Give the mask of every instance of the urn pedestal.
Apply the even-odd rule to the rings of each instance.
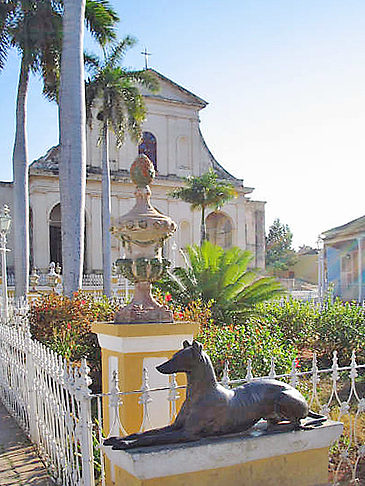
[[[98,336],[102,357],[102,393],[109,393],[113,385],[112,380],[113,372],[118,371],[120,392],[129,392],[141,389],[143,371],[144,367],[148,372],[150,388],[169,387],[169,376],[158,373],[155,367],[168,359],[181,348],[184,340],[191,342],[198,332],[198,324],[186,322],[171,324],[162,323],[121,325],[112,323],[94,323],[92,329]],[[122,396],[122,404],[119,409],[121,423],[128,434],[140,431],[143,419],[143,408],[139,402],[141,393]],[[161,427],[169,424],[171,402],[168,399],[168,391],[151,392],[152,401],[148,404],[149,416],[149,428]],[[103,418],[104,432],[108,433],[112,424],[112,410],[108,398],[103,399]],[[108,459],[105,462],[106,470],[106,482],[107,486],[115,485],[115,472]],[[180,397],[175,404],[178,411],[185,399],[185,390],[179,390]],[[177,374],[177,385],[186,385],[186,380],[185,374]],[[115,429],[114,434],[119,435],[119,431]]]
[[[338,438],[342,431],[343,425],[337,422],[327,421],[322,425],[313,429],[260,435],[258,430],[239,436],[205,439],[198,442],[177,445],[132,449],[128,451],[112,450],[111,446],[102,446],[106,456],[115,469],[115,486],[260,486],[328,486],[328,453],[330,444]]]

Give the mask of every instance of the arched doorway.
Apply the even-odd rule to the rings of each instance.
[[[49,240],[50,262],[58,263],[62,266],[62,243],[61,220],[61,207],[59,203],[53,207],[50,213],[49,220]],[[84,259],[83,270],[85,274],[87,267],[86,254],[87,247],[86,243],[87,241],[86,234],[86,215],[85,218],[85,222],[84,255]]]
[[[232,235],[232,225],[231,221],[225,214],[217,212],[212,212],[206,219],[206,227],[208,240],[214,244],[218,245],[225,249],[231,248],[233,242]]]
[[[62,247],[61,224],[61,207],[58,203],[51,211],[49,219],[49,234],[50,248],[50,262],[59,263],[62,267]]]

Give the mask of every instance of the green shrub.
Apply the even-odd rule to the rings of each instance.
[[[300,349],[302,353],[316,351],[321,361],[327,365],[331,363],[332,354],[335,349],[342,364],[349,364],[351,357],[352,350],[356,351],[359,364],[365,362],[365,352],[364,348],[365,336],[365,315],[364,308],[354,303],[346,303],[337,298],[332,303],[329,298],[322,307],[316,304],[291,299],[286,302],[269,302],[257,306],[259,311],[264,317],[266,322],[280,328],[285,341]]]
[[[289,299],[286,301],[273,301],[257,305],[256,307],[259,313],[264,317],[265,321],[279,327],[285,340],[294,345],[300,348],[311,346],[314,339],[314,328],[317,317],[320,311],[319,306],[312,303],[293,299]]]
[[[365,363],[365,351],[364,347],[365,339],[365,314],[364,309],[355,303],[343,302],[338,298],[332,303],[327,302],[322,311],[316,316],[315,325],[315,329],[316,339],[313,344],[315,349],[324,357],[328,357],[328,362],[330,362],[332,353],[336,350],[342,365],[348,365],[350,361],[352,350],[356,351],[358,363]]]
[[[255,376],[267,375],[270,371],[271,359],[272,355],[275,360],[276,373],[290,372],[292,360],[297,357],[297,352],[293,346],[286,343],[280,328],[266,325],[252,319],[247,325],[239,325],[219,326],[212,324],[201,329],[197,338],[203,345],[212,360],[214,368],[219,376],[222,376],[225,361],[229,361],[230,375],[231,379],[235,379],[244,378],[247,368],[248,359],[252,359],[252,369]]]

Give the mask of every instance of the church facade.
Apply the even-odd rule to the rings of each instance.
[[[223,206],[220,211],[207,211],[206,222],[209,239],[225,248],[235,245],[251,251],[254,255],[253,266],[264,268],[265,222],[265,203],[249,199],[253,189],[244,186],[243,181],[232,176],[216,160],[206,145],[199,127],[199,112],[208,104],[202,99],[155,71],[152,71],[159,81],[160,89],[157,95],[142,91],[145,98],[147,117],[143,125],[143,140],[138,147],[128,139],[121,149],[116,148],[114,136],[110,134],[110,150],[112,223],[121,215],[129,211],[134,204],[134,188],[129,177],[129,167],[138,154],[145,153],[153,161],[156,171],[156,177],[152,185],[152,204],[160,211],[172,217],[177,224],[178,229],[174,237],[167,243],[166,254],[175,264],[183,264],[179,249],[200,241],[200,212],[191,210],[188,204],[168,197],[167,192],[184,184],[183,177],[201,175],[212,167],[221,179],[231,182],[237,191],[237,197]],[[51,261],[62,264],[61,233],[61,213],[58,176],[59,146],[50,149],[45,155],[31,164],[29,172],[31,264],[41,271],[46,272]],[[85,251],[84,273],[102,273],[101,216],[101,149],[98,145],[99,129],[87,127],[87,163]],[[12,183],[0,184],[0,203],[12,206]],[[112,257],[114,261],[124,253],[120,242],[112,236]],[[8,258],[10,270],[12,266],[11,253]],[[7,247],[12,248],[12,234]]]

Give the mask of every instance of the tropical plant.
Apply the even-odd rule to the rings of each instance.
[[[163,291],[171,293],[174,302],[185,306],[191,301],[201,300],[206,303],[212,302],[212,316],[216,324],[229,324],[233,322],[242,322],[255,312],[255,305],[283,294],[283,289],[279,282],[272,277],[260,276],[257,269],[247,269],[253,258],[252,254],[237,247],[226,250],[205,240],[201,246],[196,245],[188,246],[186,250],[186,267],[175,267],[171,273],[167,275],[165,279],[157,284]]]
[[[29,262],[29,212],[28,189],[28,163],[26,125],[27,96],[30,73],[39,74],[43,80],[43,93],[49,99],[53,100],[57,98],[62,34],[62,24],[63,2],[54,0],[5,0],[0,3],[0,70],[4,67],[9,49],[14,47],[19,51],[21,59],[16,111],[16,129],[13,156],[14,190],[14,230],[15,234],[14,243],[16,287],[16,296],[20,297],[26,295],[28,288]],[[86,0],[86,13],[87,25],[98,41],[103,42],[114,37],[113,27],[118,18],[106,0]]]
[[[21,58],[16,107],[16,128],[13,155],[14,195],[14,254],[16,285],[16,297],[25,296],[28,290],[29,260],[29,212],[28,189],[28,162],[26,124],[26,111],[28,86],[31,72],[41,75],[44,85],[43,91],[46,96],[50,96],[51,90],[47,84],[54,85],[55,67],[57,63],[60,44],[60,39],[55,33],[59,33],[61,28],[61,16],[53,7],[51,2],[46,0],[33,1],[29,0],[9,0],[0,4],[0,68],[4,67],[9,48],[13,47],[17,49]]]
[[[62,63],[61,68],[60,103],[60,134],[61,156],[59,171],[60,190],[62,213],[62,258],[64,270],[64,291],[66,295],[70,296],[81,287],[84,250],[84,228],[86,176],[85,129],[86,118],[85,113],[85,95],[83,61],[83,31],[85,8],[85,1],[64,0]],[[91,31],[102,47],[106,45],[107,41],[115,39],[114,27],[117,17],[106,0],[93,1],[86,4],[86,15],[91,3],[93,7],[90,11],[90,16],[85,18]],[[97,29],[92,27],[96,25]]]
[[[177,188],[167,194],[176,199],[182,200],[190,204],[192,209],[201,209],[201,245],[207,238],[205,219],[205,213],[207,208],[219,209],[227,202],[236,196],[236,192],[232,184],[225,181],[219,180],[217,175],[211,167],[209,171],[200,176],[191,176],[184,178],[185,182],[185,186]]]
[[[281,271],[286,270],[291,266],[295,264],[297,259],[295,252],[292,247],[292,241],[293,235],[290,230],[289,226],[280,222],[280,219],[277,218],[269,228],[269,232],[266,238],[266,248],[265,261],[267,269],[275,274]]]
[[[113,47],[109,53],[104,49],[104,59],[101,60],[94,56],[86,56],[86,64],[91,73],[91,77],[86,84],[86,114],[88,122],[91,128],[94,122],[93,114],[100,123],[100,133],[99,142],[102,146],[102,224],[103,272],[104,292],[109,298],[111,294],[111,236],[110,232],[111,220],[111,201],[109,155],[109,132],[114,132],[117,148],[123,144],[127,132],[133,140],[139,142],[141,135],[141,125],[145,118],[146,112],[143,97],[140,92],[138,86],[143,86],[152,91],[156,91],[158,87],[156,78],[149,71],[133,71],[125,69],[121,65],[127,50],[135,44],[133,37],[127,36]]]

